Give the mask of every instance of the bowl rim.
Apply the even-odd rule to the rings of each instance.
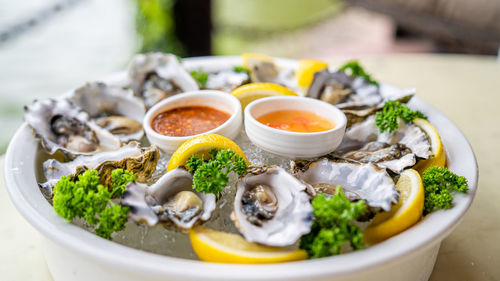
[[[40,192],[32,194],[32,190],[37,190],[34,168],[35,152],[39,144],[31,136],[31,131],[25,123],[17,130],[9,145],[5,158],[4,174],[7,189],[11,199],[18,210],[36,229],[49,239],[68,250],[108,266],[128,272],[132,272],[145,276],[191,278],[202,278],[206,280],[246,280],[260,278],[279,280],[345,275],[351,272],[374,267],[395,260],[412,252],[433,246],[451,232],[461,219],[471,204],[477,189],[478,171],[477,162],[469,142],[455,124],[436,109],[415,96],[409,104],[412,108],[423,111],[440,132],[449,161],[449,168],[467,178],[470,188],[468,194],[457,194],[454,199],[454,205],[451,209],[432,213],[411,228],[381,243],[363,250],[336,256],[312,260],[268,265],[247,265],[217,264],[177,258],[155,254],[135,249],[105,240],[75,225],[66,222],[56,214]],[[241,57],[204,57],[185,59],[183,64],[193,67],[224,68],[235,65],[241,65]],[[286,67],[297,67],[297,61],[277,58],[276,63]],[[127,76],[122,72],[108,78],[108,83]]]
[[[310,137],[323,135],[330,134],[337,131],[344,130],[347,123],[347,119],[344,113],[334,105],[325,102],[320,100],[307,97],[287,96],[274,96],[263,98],[253,101],[246,106],[244,111],[245,121],[252,122],[252,124],[258,127],[262,130],[266,130],[273,133],[273,134],[297,137]],[[261,104],[268,102],[283,100],[298,100],[296,99],[311,101],[309,102],[320,104],[331,111],[335,112],[337,116],[340,116],[340,120],[336,118],[334,127],[328,130],[316,132],[296,132],[277,129],[266,125],[258,121],[253,115],[250,111],[255,107]],[[303,109],[303,111],[307,111],[313,113],[313,111],[307,109]]]
[[[239,114],[241,114],[241,106],[238,100],[231,95],[227,95],[227,93],[217,90],[196,90],[178,94],[164,99],[156,104],[147,111],[143,119],[142,125],[146,134],[155,138],[163,142],[179,142],[187,140],[200,135],[216,133],[226,128],[237,119]],[[230,105],[234,110],[226,121],[220,125],[208,131],[193,135],[185,136],[167,136],[159,133],[154,130],[151,125],[152,120],[159,114],[164,111],[161,109],[166,105],[170,103],[185,99],[187,99],[198,96],[211,97],[215,97],[227,100],[230,104]]]

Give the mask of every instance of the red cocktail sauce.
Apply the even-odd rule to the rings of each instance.
[[[153,120],[151,124],[153,130],[163,135],[170,136],[175,136],[179,137],[184,136],[190,136],[203,133],[218,127],[230,118],[230,114],[208,106],[189,106],[185,107],[181,107],[168,110],[157,115]]]

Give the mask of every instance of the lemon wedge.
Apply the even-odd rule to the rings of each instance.
[[[184,165],[194,154],[199,156],[204,155],[204,158],[207,159],[208,153],[211,149],[229,149],[233,151],[238,155],[243,158],[248,165],[250,164],[240,147],[236,143],[229,139],[221,135],[215,134],[205,134],[190,139],[183,143],[174,153],[170,159],[167,168],[167,172],[174,169],[181,165]]]
[[[325,62],[316,60],[308,59],[299,60],[298,67],[295,74],[297,81],[299,87],[308,88],[311,84],[313,80],[315,73],[324,69],[328,68],[328,64]]]
[[[264,246],[256,243],[252,243],[248,242],[240,235],[216,231],[211,229],[200,226],[190,230],[189,234],[192,247],[195,252],[202,261],[221,263],[250,264],[255,264],[274,263],[303,260],[307,257],[307,253],[303,250],[292,250],[284,248]]]
[[[275,96],[279,96],[283,95],[288,96],[299,96],[294,91],[281,85],[272,83],[266,83],[261,82],[257,83],[250,83],[239,87],[233,90],[231,94],[239,100],[241,104],[243,111],[250,102],[258,99],[266,97]]]
[[[437,166],[444,167],[446,163],[446,157],[443,145],[440,137],[435,127],[426,120],[418,118],[413,121],[413,123],[421,128],[425,132],[428,137],[430,141],[431,149],[433,156],[430,156],[429,159],[419,160],[413,168],[421,174],[428,168],[433,166]]]
[[[411,169],[407,169],[402,172],[398,181],[395,186],[401,193],[399,201],[397,205],[393,205],[391,212],[382,212],[377,214],[370,225],[366,229],[364,232],[364,239],[367,244],[374,244],[382,241],[407,229],[419,221],[422,216],[424,204],[424,187],[419,173],[415,170]]]

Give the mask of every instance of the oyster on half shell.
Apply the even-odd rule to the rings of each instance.
[[[375,124],[375,115],[372,115],[365,120],[355,124],[348,128],[340,146],[334,153],[335,155],[365,163],[373,163],[381,167],[386,168],[397,174],[401,173],[403,169],[415,165],[417,158],[422,159],[428,159],[432,153],[430,143],[425,132],[416,125],[412,124],[408,124],[401,120],[397,130],[392,133],[385,132],[380,134],[379,129]]]
[[[298,178],[304,182],[313,186],[317,192],[333,194],[336,186],[338,185],[342,187],[348,198],[353,199],[362,199],[366,201],[367,205],[373,209],[382,209],[389,212],[392,204],[398,202],[400,193],[395,187],[395,183],[386,171],[372,164],[368,164],[323,158],[316,161],[310,162],[305,161],[301,162],[294,162],[294,169]]]
[[[139,143],[133,141],[128,144],[115,151],[108,151],[99,153],[89,156],[82,155],[69,162],[62,163],[54,159],[48,159],[43,164],[43,169],[45,177],[47,181],[40,185],[46,194],[52,194],[52,188],[62,176],[72,175],[76,177],[88,169],[97,169],[102,184],[110,186],[111,180],[111,174],[114,169],[121,168],[133,172],[138,182],[147,182],[151,177],[153,173],[156,169],[156,165],[159,158],[159,151],[156,146],[152,146],[145,148],[141,148]]]
[[[79,155],[90,155],[98,152],[118,149],[121,145],[120,140],[107,131],[100,127],[89,119],[89,115],[70,101],[65,99],[47,99],[40,101],[36,101],[30,106],[25,106],[25,111],[24,118],[27,123],[33,130],[35,136],[41,140],[41,145],[49,154],[53,154],[57,151],[61,151],[66,157],[72,159]]]
[[[383,83],[377,86],[367,82],[363,77],[352,77],[341,71],[332,72],[327,69],[315,73],[314,78],[307,92],[308,97],[316,98],[335,105],[345,113],[348,120],[347,127],[362,121],[370,115],[374,113],[379,109],[383,107],[384,103],[389,100],[397,100],[404,103],[408,102],[415,93],[415,89],[400,89],[391,85]]]
[[[351,151],[344,154],[341,157],[354,160],[364,163],[373,163],[383,168],[386,168],[394,172],[399,174],[404,168],[413,166],[416,162],[415,156],[409,148],[405,144],[397,143],[390,145],[383,142],[374,141],[368,143],[360,149]]]
[[[129,75],[132,80],[132,87],[135,95],[143,99],[147,108],[149,108],[164,98],[183,92],[199,90],[198,84],[184,68],[180,64],[177,57],[172,54],[152,53],[146,54],[138,54],[133,59],[129,71]]]
[[[278,84],[282,85],[293,90],[297,90],[298,88],[297,82],[295,78],[295,70],[287,68],[283,68],[279,66],[271,59],[254,57],[249,57],[246,62],[249,69],[251,82],[253,83],[258,82],[266,82]]]
[[[144,134],[143,129],[141,124],[145,114],[145,108],[144,104],[141,100],[134,96],[132,91],[121,87],[109,86],[100,82],[85,83],[85,85],[74,92],[70,99],[74,104],[80,107],[100,126],[119,138],[122,142],[126,142],[130,140],[140,140]]]
[[[180,229],[191,229],[198,220],[205,221],[209,219],[216,206],[216,200],[215,195],[197,192],[192,189],[192,175],[182,166],[168,172],[164,175],[156,182],[150,186],[134,182],[129,183],[125,192],[122,197],[121,204],[131,208],[129,215],[134,221],[147,224],[152,227],[159,222],[172,223]]]
[[[209,73],[207,82],[205,88],[208,89],[213,89],[222,91],[229,92],[242,85],[248,83],[249,79],[249,75],[245,72],[237,72],[233,70],[224,70],[214,73]]]
[[[247,241],[273,246],[287,246],[293,244],[304,234],[309,233],[312,222],[312,208],[310,202],[310,197],[307,192],[308,186],[280,167],[271,166],[252,170],[238,181],[234,204],[234,210],[230,217]]]

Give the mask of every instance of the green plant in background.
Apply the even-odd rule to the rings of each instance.
[[[173,6],[176,0],[136,0],[137,9],[136,20],[136,26],[137,34],[141,42],[141,47],[139,53],[159,51],[173,53],[182,56],[185,54],[184,50],[180,42],[175,35],[175,28],[173,16]]]
[[[336,0],[271,0],[214,0],[212,14],[215,27],[213,41],[213,54],[218,55],[236,55],[245,52],[258,52],[262,51],[268,55],[277,54],[281,56],[295,56],[298,51],[305,46],[307,42],[294,42],[293,46],[284,46],[280,40],[283,35],[291,35],[298,30],[304,30],[340,13],[344,5],[342,1]]]

